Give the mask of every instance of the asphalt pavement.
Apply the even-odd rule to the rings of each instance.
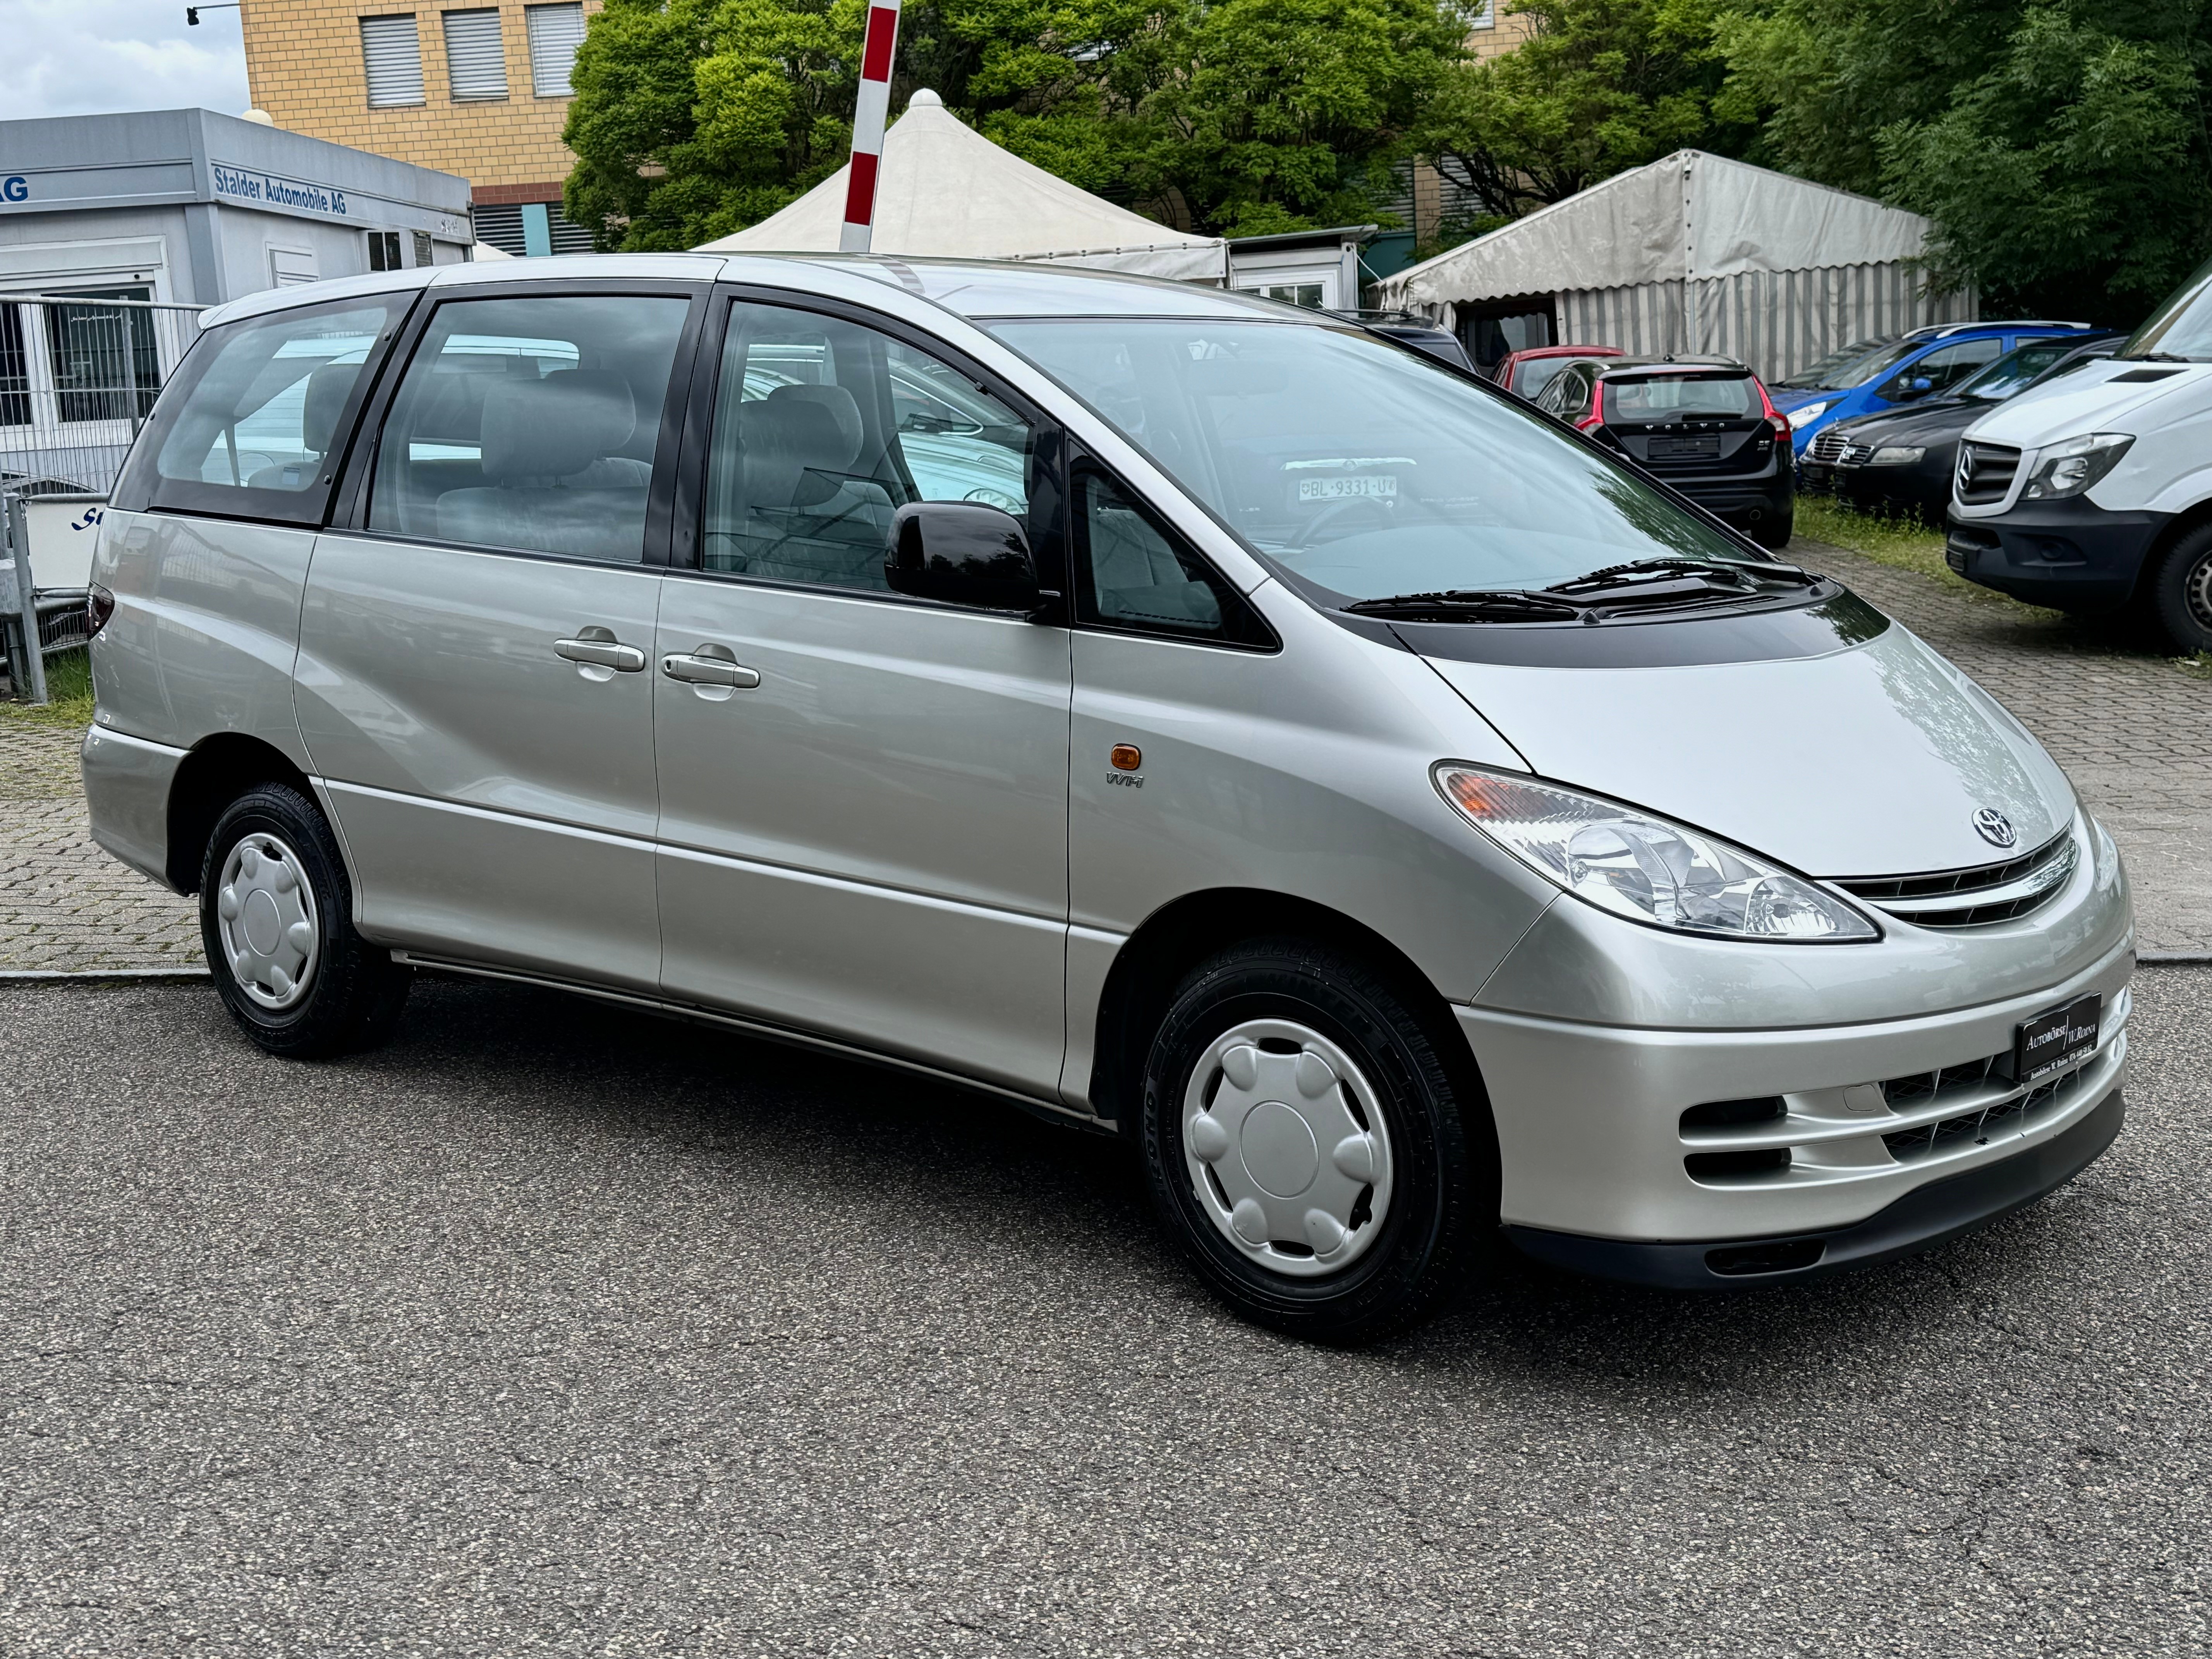
[[[2208,1258],[2212,968],[2160,966],[2138,976],[2130,1124],[2109,1156],[2041,1206],[1926,1256],[1817,1285],[1700,1300],[1514,1269],[1420,1334],[1367,1353],[1307,1348],[1236,1322],[1196,1289],[1152,1231],[1132,1170],[1115,1146],[902,1078],[514,988],[427,984],[389,1050],[330,1066],[281,1063],[247,1048],[204,985],[0,986],[0,1652],[14,1656],[1073,1654],[1620,1656],[2200,1654],[2212,1648]]]

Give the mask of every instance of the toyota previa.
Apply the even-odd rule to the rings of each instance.
[[[418,969],[545,984],[967,1085],[1130,1143],[1168,1232],[1210,1287],[1249,1316],[1320,1340],[1368,1340],[1419,1319],[1512,1247],[1553,1265],[1668,1287],[1771,1285],[1917,1249],[2030,1203],[2096,1158],[2120,1128],[2133,932],[2120,859],[2038,742],[1966,676],[1835,580],[1776,559],[1613,453],[1476,379],[1340,319],[1227,292],[1081,270],[921,260],[630,255],[388,273],[252,296],[214,311],[131,453],[100,533],[90,620],[97,714],[82,753],[95,836],[116,857],[198,901],[216,988],[240,1028],[275,1054],[324,1057],[385,1040]]]

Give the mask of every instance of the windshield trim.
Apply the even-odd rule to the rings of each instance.
[[[1302,575],[1247,537],[1175,471],[1127,434],[1092,402],[995,329],[997,323],[1057,324],[1100,322],[1189,325],[1191,318],[1107,315],[1080,318],[1054,315],[976,319],[978,326],[1055,389],[1064,393],[1166,479],[1176,492],[1267,573],[1323,615],[1365,635],[1380,620],[1343,611],[1338,601],[1350,598]],[[1474,371],[1418,354],[1409,354],[1425,367],[1472,386],[1516,418],[1538,423],[1610,469],[1650,489],[1742,550],[1747,563],[1773,565],[1784,561],[1633,461]],[[1322,314],[1310,319],[1262,317],[1228,319],[1227,326],[1304,327],[1360,338],[1382,338],[1344,319]],[[1498,623],[1486,625],[1484,631],[1559,626],[1556,623]],[[1671,619],[1650,617],[1645,623],[1658,626]]]

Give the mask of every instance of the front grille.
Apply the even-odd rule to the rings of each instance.
[[[2025,916],[2046,904],[2063,889],[2078,861],[2078,844],[2068,830],[2030,853],[1997,864],[1905,876],[1838,878],[1833,884],[1899,920],[1926,928],[1955,929],[1993,924]]]
[[[2025,1127],[2028,1120],[2048,1109],[2067,1103],[2092,1061],[2042,1082],[2029,1090],[1953,1115],[1883,1134],[1882,1139],[1892,1157],[1900,1163],[1911,1163],[1963,1145],[1985,1145],[2002,1133]],[[2012,1056],[2008,1053],[1981,1063],[1987,1068],[2001,1063],[2008,1073]],[[1954,1067],[1938,1076],[1961,1069]]]
[[[1955,499],[1962,505],[1990,505],[2002,501],[2010,489],[2021,461],[2021,451],[2017,447],[1978,442],[1962,442],[1955,479]]]
[[[1832,428],[1818,434],[1808,447],[1808,459],[1824,464],[1856,466],[1869,465],[1875,453],[1875,446],[1850,441],[1841,430]]]

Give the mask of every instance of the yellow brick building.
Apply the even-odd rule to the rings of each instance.
[[[567,222],[558,209],[562,187],[575,160],[560,139],[571,101],[568,74],[587,16],[601,0],[501,1],[407,9],[406,0],[242,0],[241,16],[252,102],[281,128],[464,176],[471,182],[477,236],[516,254],[575,252],[589,247],[588,232]]]

